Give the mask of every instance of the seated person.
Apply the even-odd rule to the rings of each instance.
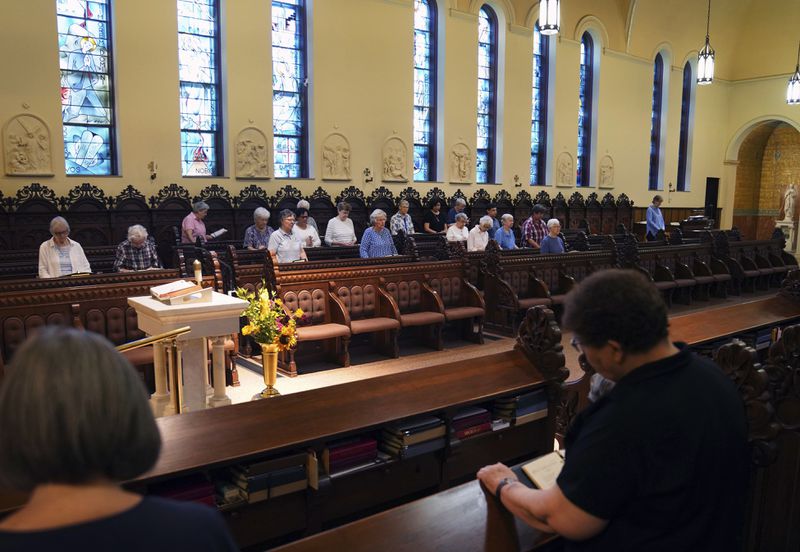
[[[441,212],[442,205],[441,200],[434,198],[430,204],[429,210],[425,212],[424,219],[423,229],[425,233],[435,234],[438,233],[445,233],[447,227],[445,214]]]
[[[114,264],[114,270],[122,272],[164,268],[157,254],[155,243],[149,239],[147,230],[142,225],[133,225],[128,228],[127,239],[118,245],[116,251],[116,256]]]
[[[305,247],[318,247],[322,244],[316,228],[308,222],[310,218],[308,210],[304,208],[298,208],[295,212],[296,220],[292,230],[293,234],[298,237]]]
[[[466,206],[466,201],[462,198],[456,198],[453,206],[448,212],[446,223],[449,225],[455,224],[457,214],[462,213]]]
[[[351,208],[349,204],[345,202],[339,202],[337,205],[338,216],[330,219],[326,228],[325,239],[326,244],[332,246],[352,246],[356,244],[356,238],[353,223],[349,216]]]
[[[199,238],[201,242],[205,242],[212,238],[206,232],[206,227],[203,220],[207,215],[210,206],[205,201],[199,201],[193,204],[192,211],[183,219],[181,227],[182,231],[181,243],[192,244],[196,243],[196,239]]]
[[[561,229],[560,220],[553,218],[547,222],[547,226],[549,234],[540,240],[540,253],[545,254],[560,254],[565,252],[564,244],[559,234]]]
[[[293,212],[289,209],[284,209],[279,213],[280,221],[280,227],[275,231],[271,235],[268,246],[268,250],[279,263],[285,263],[294,262],[300,260],[307,260],[307,258],[302,241],[293,232],[293,227],[295,223],[295,217]]]
[[[296,209],[305,209],[310,212],[310,203],[306,200],[302,199],[298,201]],[[309,215],[307,224],[314,228],[317,233],[319,232],[318,226],[314,218]]]
[[[3,487],[32,493],[25,506],[0,521],[0,548],[3,552],[105,550],[117,552],[183,550],[223,552],[238,550],[217,510],[198,504],[142,495],[123,489],[120,485],[149,471],[157,461],[162,442],[141,380],[127,360],[101,335],[59,326],[45,326],[20,347],[6,373],[0,393],[0,477]]]
[[[397,251],[390,231],[385,227],[387,218],[386,214],[383,210],[375,209],[370,216],[370,222],[372,226],[365,230],[360,246],[360,256],[363,258],[371,258],[397,255]]]
[[[449,226],[446,235],[446,240],[455,242],[462,241],[467,241],[469,234],[469,232],[466,226],[468,222],[468,218],[466,214],[462,212],[458,212],[455,217],[454,224]]]
[[[250,250],[255,250],[266,249],[268,245],[270,237],[274,230],[268,226],[270,216],[270,212],[262,206],[254,210],[254,224],[248,227],[245,232],[243,243],[243,247]]]
[[[574,334],[573,344],[593,370],[617,384],[576,416],[565,438],[566,460],[554,487],[537,491],[520,484],[511,470],[501,464],[484,467],[478,473],[479,480],[514,514],[533,527],[562,535],[566,540],[564,550],[725,552],[741,550],[749,469],[745,408],[734,384],[716,364],[669,340],[667,309],[656,286],[633,270],[604,270],[591,275],[566,296],[563,327]]]
[[[411,217],[408,213],[409,209],[409,202],[406,200],[401,200],[398,206],[398,212],[390,218],[390,230],[392,235],[396,235],[401,229],[405,234],[407,236],[414,233],[414,226]]]
[[[75,273],[91,273],[91,267],[80,244],[68,238],[71,227],[63,217],[57,216],[51,220],[49,228],[52,238],[42,243],[39,248],[38,273],[39,278],[54,278]]]
[[[489,233],[493,225],[494,220],[490,216],[486,215],[480,218],[479,224],[472,228],[469,232],[467,243],[467,251],[484,251],[489,241]]]
[[[501,216],[502,227],[495,232],[494,238],[498,243],[501,249],[517,249],[515,236],[513,230],[514,217],[508,213]]]

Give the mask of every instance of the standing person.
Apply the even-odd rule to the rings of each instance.
[[[356,244],[356,239],[353,222],[349,217],[351,208],[349,204],[345,202],[341,202],[337,204],[338,216],[330,219],[326,227],[325,240],[326,244],[333,246],[352,246]]]
[[[406,200],[401,200],[398,206],[398,212],[390,218],[390,230],[392,235],[396,235],[401,229],[406,236],[414,233],[414,226],[411,217],[408,213],[409,209],[409,202]]]
[[[318,247],[321,245],[321,241],[317,231],[308,221],[310,217],[308,210],[304,208],[298,208],[295,213],[296,218],[292,231],[293,234],[298,237],[306,248],[311,247]]]
[[[663,203],[663,198],[659,195],[655,195],[652,204],[648,207],[646,215],[646,237],[647,241],[653,241],[657,239],[659,231],[665,231],[665,226],[664,219],[659,206]]]
[[[306,200],[302,199],[297,202],[297,209],[304,209],[308,210],[309,214],[307,224],[314,228],[314,229],[318,234],[319,230],[317,224],[314,218],[310,216],[310,203]]]
[[[307,258],[302,241],[293,232],[293,227],[295,223],[295,217],[293,212],[289,209],[284,209],[279,213],[280,221],[280,225],[279,229],[272,233],[268,246],[268,250],[278,263],[287,263],[302,260],[307,260]]]
[[[457,215],[463,212],[466,206],[466,201],[461,197],[455,199],[454,205],[448,212],[446,222],[449,225],[455,224]]]
[[[735,386],[715,363],[691,353],[685,345],[669,341],[667,309],[655,285],[633,270],[604,270],[591,275],[565,297],[564,328],[573,332],[573,343],[589,365],[616,385],[577,415],[566,435],[566,460],[555,486],[537,491],[520,484],[511,470],[499,463],[480,469],[478,479],[514,514],[533,527],[563,535],[567,552],[585,550],[697,552],[728,552],[743,549],[742,536],[745,512],[749,462],[745,408]]]
[[[360,245],[360,257],[367,258],[383,257],[398,254],[390,231],[385,227],[387,218],[386,214],[383,210],[377,209],[371,213],[370,218],[371,227],[366,229]]]
[[[467,243],[467,251],[484,251],[489,241],[489,231],[492,226],[493,220],[490,216],[486,215],[480,218],[479,224],[473,227],[469,232]]]
[[[118,245],[116,252],[116,258],[113,266],[115,271],[123,272],[164,268],[157,254],[155,243],[148,239],[148,232],[142,225],[134,225],[128,228],[127,239]]]
[[[561,226],[559,219],[553,218],[547,221],[548,235],[543,238],[540,243],[540,254],[560,254],[565,252],[565,247],[560,235]]]
[[[206,233],[206,227],[203,221],[207,214],[210,206],[204,201],[198,201],[192,205],[192,212],[185,217],[182,222],[182,243],[190,244],[194,244],[198,236],[202,242],[206,242],[212,237]]]
[[[441,212],[442,203],[438,198],[434,198],[429,205],[429,209],[424,216],[424,223],[423,227],[425,233],[435,234],[440,233],[445,233],[447,227],[444,213]]]
[[[526,219],[522,226],[522,230],[523,244],[528,247],[539,248],[542,241],[548,233],[548,226],[543,220],[544,215],[548,209],[542,205],[538,204],[533,206],[532,211],[528,219]]]
[[[492,227],[488,230],[489,234],[489,239],[494,239],[495,233],[501,226],[500,222],[497,218],[497,208],[495,204],[491,203],[486,207],[486,215],[492,219]]]
[[[460,241],[466,242],[469,236],[469,231],[467,228],[468,218],[466,214],[462,212],[458,212],[455,217],[454,224],[449,226],[447,232],[446,237],[447,241],[457,242]]]
[[[0,522],[0,548],[3,552],[110,550],[117,552],[190,550],[201,552],[225,552],[237,550],[219,513],[204,505],[141,495],[124,489],[121,485],[149,471],[157,461],[162,443],[142,381],[126,359],[101,335],[55,325],[42,328],[17,351],[0,387],[0,483],[5,487],[31,492],[27,504]]]
[[[507,213],[501,216],[502,227],[496,231],[494,239],[497,241],[501,249],[517,249],[515,236],[513,230],[514,217],[510,214]]]
[[[270,237],[274,230],[267,225],[270,217],[270,212],[266,209],[262,207],[258,207],[254,212],[254,224],[248,227],[245,232],[243,243],[243,247],[252,250],[266,249],[269,243]]]
[[[51,220],[49,227],[52,238],[42,243],[39,249],[38,272],[39,278],[54,278],[75,273],[91,273],[90,265],[81,246],[78,242],[69,239],[70,228],[68,223],[63,217],[57,216]]]

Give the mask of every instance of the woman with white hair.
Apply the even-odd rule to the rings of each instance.
[[[351,208],[349,204],[345,202],[339,202],[337,205],[338,216],[330,219],[326,228],[325,241],[329,246],[352,246],[356,244],[356,239],[353,222],[349,217]]]
[[[371,227],[365,230],[360,246],[360,256],[363,258],[371,258],[388,256],[397,254],[393,239],[389,230],[385,227],[387,219],[386,213],[383,210],[375,209],[370,216]]]
[[[115,271],[122,272],[155,269],[163,268],[157,252],[154,242],[148,239],[148,232],[143,226],[138,224],[128,227],[127,239],[119,244],[116,250],[116,258],[113,266]]]
[[[192,212],[185,217],[182,222],[182,243],[194,244],[198,237],[203,242],[213,238],[206,233],[206,227],[203,221],[207,214],[210,206],[204,201],[196,201],[192,207]]]
[[[466,207],[466,201],[461,197],[455,199],[453,207],[448,211],[446,223],[449,225],[455,224],[457,215],[463,212]]]
[[[502,226],[495,233],[494,239],[497,241],[501,249],[517,249],[515,236],[513,230],[514,217],[510,214],[506,213],[501,216],[501,222]]]
[[[469,231],[467,242],[467,251],[484,251],[490,238],[489,233],[494,223],[494,219],[490,216],[486,215],[481,217],[478,224]]]
[[[548,231],[548,235],[543,238],[540,244],[540,254],[561,254],[565,252],[564,244],[559,234],[561,228],[560,221],[556,218],[552,218],[547,223]]]
[[[314,228],[318,235],[319,230],[316,222],[313,217],[310,216],[310,203],[306,200],[302,199],[297,202],[297,210],[301,209],[305,209],[309,211],[309,215],[308,217],[307,224]]]
[[[400,230],[402,230],[406,236],[414,233],[414,226],[411,217],[408,213],[410,205],[407,200],[403,199],[398,203],[398,212],[390,218],[390,230],[393,235],[397,235]]]
[[[469,232],[466,226],[468,221],[467,214],[460,212],[455,215],[454,224],[450,225],[448,228],[446,236],[447,241],[456,242],[467,241],[469,236]]]
[[[254,224],[248,227],[245,232],[243,243],[243,247],[252,250],[257,250],[266,249],[269,243],[270,236],[274,230],[267,225],[270,217],[270,212],[266,209],[262,207],[258,207],[254,212]]]
[[[71,227],[63,217],[57,216],[51,220],[49,228],[52,238],[42,243],[39,250],[39,267],[38,274],[40,278],[53,278],[78,273],[91,273],[91,267],[80,244],[68,238]]]

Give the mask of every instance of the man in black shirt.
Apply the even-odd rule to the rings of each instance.
[[[716,365],[669,341],[666,307],[655,287],[635,271],[610,269],[590,276],[566,299],[564,325],[575,333],[573,343],[597,372],[617,385],[578,415],[566,437],[566,462],[553,488],[534,491],[519,483],[511,470],[499,463],[479,470],[479,478],[512,513],[538,529],[559,533],[566,538],[566,551],[713,551],[726,552],[740,550],[747,482],[746,424],[743,404],[734,386]]]

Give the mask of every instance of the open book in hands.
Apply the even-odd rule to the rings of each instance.
[[[547,489],[553,487],[556,483],[559,474],[564,464],[564,451],[554,451],[523,465],[522,470],[529,479],[540,489]]]
[[[213,239],[215,239],[221,236],[227,232],[227,229],[223,228],[221,228],[210,234],[208,235]]]

